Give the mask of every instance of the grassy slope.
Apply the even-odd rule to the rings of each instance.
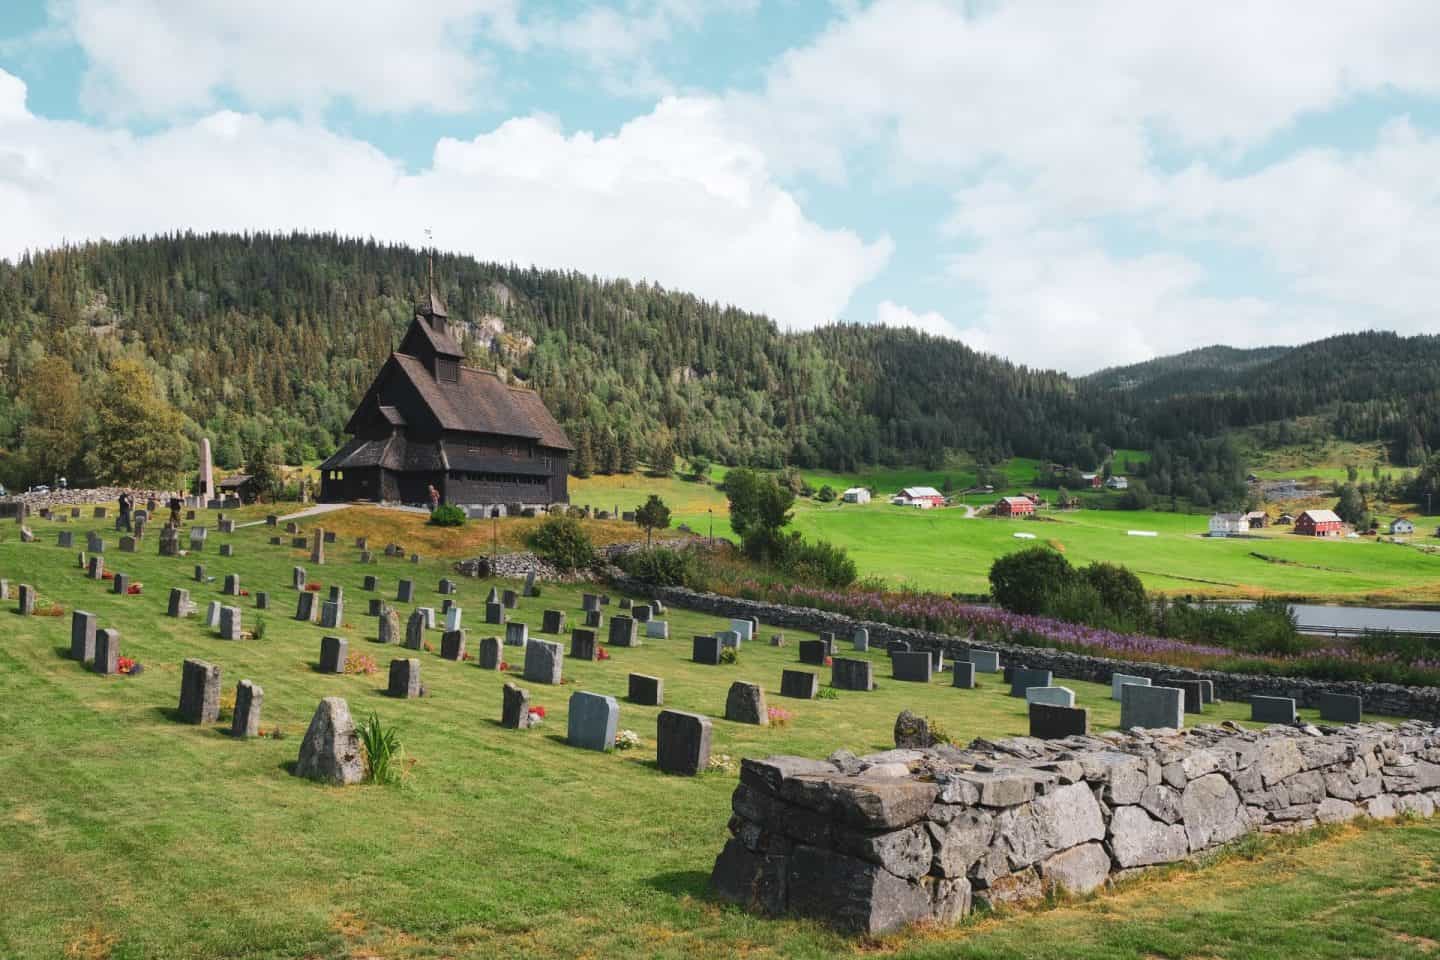
[[[896,683],[882,666],[880,690],[829,701],[781,701],[776,694],[781,668],[794,664],[794,647],[748,646],[738,667],[710,668],[688,663],[689,635],[717,626],[710,618],[678,611],[671,616],[673,639],[615,653],[608,663],[568,663],[565,687],[530,690],[551,712],[545,727],[522,733],[498,728],[501,676],[420,652],[431,697],[402,703],[381,696],[390,651],[378,648],[359,584],[364,572],[379,573],[386,598],[399,577],[416,577],[419,603],[438,604],[434,583],[448,571],[440,559],[359,566],[353,549],[338,544],[310,578],[346,587],[351,649],[376,657],[379,675],[330,677],[312,672],[322,629],[290,620],[295,595],[285,584],[303,552],[268,545],[264,526],[239,531],[235,558],[203,557],[213,575],[237,571],[247,589],[272,592],[265,640],[224,643],[193,619],[175,622],[162,616],[169,586],[188,585],[203,608],[220,584],[188,584],[193,558],[159,559],[151,537],[137,555],[107,554],[108,562],[146,584],[144,596],[119,597],[81,575],[72,552],[54,547],[54,524],[39,522],[39,544],[0,543],[0,575],[31,582],[67,610],[65,618],[8,618],[0,655],[0,887],[0,954],[8,958],[326,957],[831,956],[863,948],[806,922],[762,920],[713,903],[707,892],[708,869],[724,838],[733,774],[671,779],[652,770],[655,709],[622,704],[621,724],[647,739],[636,752],[599,755],[565,746],[566,698],[578,688],[624,696],[627,671],[662,675],[669,705],[717,716],[732,679],[754,679],[797,718],[786,728],[759,729],[715,720],[715,751],[736,756],[882,749],[898,709],[910,707],[940,719],[959,738],[1024,731],[1024,707],[991,683],[976,691]],[[1203,944],[1216,956],[1310,955],[1419,955],[1395,934],[1436,937],[1433,900],[1414,880],[1432,881],[1440,839],[1429,826],[1370,830],[1255,864],[1220,866],[1200,897],[1185,881],[955,931],[892,937],[884,945],[901,956],[1140,956]],[[414,766],[407,787],[333,789],[298,781],[286,772],[318,698],[345,695],[357,716],[374,711],[399,728]],[[226,692],[245,677],[265,687],[265,725],[286,728],[288,739],[233,742],[218,727],[196,728],[172,721],[183,657],[202,656],[222,666]],[[148,666],[139,678],[99,678],[61,656],[76,605],[123,632],[122,650]],[[561,606],[577,616],[579,591],[555,588],[524,604],[518,616],[535,625],[542,607]],[[1100,728],[1119,719],[1105,687],[1071,683]],[[457,602],[469,611],[471,644],[487,631],[472,621],[488,582],[465,581]],[[1353,894],[1376,887],[1395,888],[1381,913],[1351,906]],[[1256,893],[1275,928],[1255,940]],[[1240,718],[1242,707],[1224,703],[1210,718]]]

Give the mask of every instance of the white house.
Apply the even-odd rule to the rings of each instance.
[[[1415,531],[1415,523],[1407,518],[1396,518],[1390,523],[1389,530],[1390,534],[1395,535],[1412,535]]]
[[[1105,486],[1110,489],[1115,490],[1128,490],[1128,478],[1121,476],[1112,476],[1105,481]]]
[[[842,502],[856,504],[867,504],[871,502],[871,493],[867,488],[861,487],[853,487],[845,490],[842,495]]]
[[[891,504],[927,509],[944,505],[945,498],[939,491],[932,487],[912,487],[903,489],[891,499]]]
[[[1247,515],[1238,513],[1216,513],[1209,518],[1209,537],[1223,537],[1246,533],[1250,530],[1250,522]]]

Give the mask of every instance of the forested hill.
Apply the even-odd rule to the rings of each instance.
[[[1016,365],[912,330],[841,324],[802,333],[783,332],[768,318],[647,284],[438,255],[436,281],[453,321],[463,322],[469,360],[535,387],[600,469],[660,446],[729,463],[850,468],[869,463],[928,463],[959,449],[993,461],[1016,453],[1093,469],[1106,446],[1151,449],[1242,426],[1326,412],[1335,431],[1356,439],[1382,438],[1417,451],[1440,443],[1440,346],[1434,339],[1368,334],[1325,341],[1267,356],[1248,351],[1181,357],[1082,380]],[[194,436],[211,435],[222,466],[235,465],[256,448],[279,447],[289,462],[327,455],[340,441],[348,414],[409,321],[426,281],[425,255],[411,248],[322,235],[184,235],[61,248],[0,265],[0,453],[0,478],[10,483],[46,479],[24,448],[25,426],[48,401],[34,376],[47,356],[66,362],[93,392],[103,389],[104,371],[119,356],[143,360]],[[70,472],[85,475],[78,452]]]
[[[1041,454],[1092,442],[1066,376],[1029,370],[911,331],[841,325],[802,334],[782,333],[769,319],[652,285],[440,256],[435,263],[437,285],[454,321],[466,322],[469,363],[500,369],[537,389],[575,438],[591,444],[601,467],[626,440],[643,455],[652,444],[670,442],[677,451],[733,463],[855,466],[863,462],[923,461],[960,447],[990,454]],[[15,399],[28,374],[46,354],[65,358],[92,384],[113,356],[144,358],[175,406],[214,438],[221,464],[236,463],[257,444],[281,443],[290,462],[328,454],[338,442],[348,414],[409,320],[426,282],[426,258],[414,249],[322,235],[220,235],[175,236],[65,248],[0,265],[0,443],[15,450],[29,410]]]

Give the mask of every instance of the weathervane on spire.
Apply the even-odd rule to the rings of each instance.
[[[434,288],[433,259],[433,230],[427,226],[424,230],[427,242],[427,254],[429,289],[433,293]]]

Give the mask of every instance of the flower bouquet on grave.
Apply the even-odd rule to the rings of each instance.
[[[498,669],[502,672],[507,672],[510,668],[508,662],[502,660],[499,665]],[[533,707],[532,710],[533,713]]]
[[[347,656],[344,670],[345,674],[358,674],[373,675],[377,669],[376,661],[367,654],[355,653]]]
[[[143,590],[143,584],[139,583],[133,583],[127,589],[127,594],[132,595],[141,595]]]
[[[309,592],[318,592],[322,589],[322,585],[317,582],[310,582],[305,585],[305,590]]]
[[[114,573],[110,571],[103,571],[100,577],[104,580],[109,581],[114,579]]]
[[[730,755],[722,754],[712,754],[707,761],[705,772],[722,774],[735,772],[736,768],[736,763]]]
[[[824,660],[824,666],[833,666],[833,657],[827,656]]]
[[[540,725],[546,717],[546,708],[542,705],[535,705],[528,708],[529,720],[529,725],[532,727]]]
[[[639,746],[642,742],[640,737],[634,730],[622,730],[617,733],[614,746],[618,750],[628,750]]]
[[[238,596],[245,597],[250,597],[250,591],[246,589],[241,589]]]
[[[119,673],[123,675],[137,675],[144,669],[134,658],[123,656],[117,657],[117,668]]]
[[[793,712],[781,707],[775,706],[770,706],[767,711],[768,720],[770,725],[783,727],[788,725],[796,716]]]
[[[434,649],[430,641],[427,640],[422,642],[422,648],[424,652],[433,652]]]
[[[603,661],[611,659],[611,656],[605,648],[601,647],[597,652],[597,661]]]

